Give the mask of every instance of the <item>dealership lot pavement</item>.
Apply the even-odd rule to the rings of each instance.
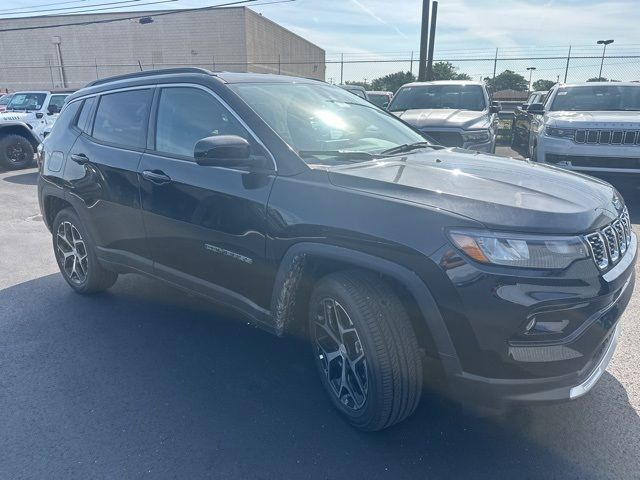
[[[57,272],[49,235],[40,218],[36,195],[36,173],[34,169],[16,172],[0,172],[0,479],[183,478],[247,479],[562,478],[640,478],[640,291],[638,287],[622,322],[622,339],[608,371],[589,396],[571,403],[515,411],[500,417],[477,418],[433,395],[427,395],[416,414],[406,422],[378,435],[355,432],[332,410],[313,369],[308,348],[301,340],[275,338],[199,299],[140,276],[122,276],[110,292],[92,298],[74,295]],[[625,191],[637,233],[640,233],[640,191]]]

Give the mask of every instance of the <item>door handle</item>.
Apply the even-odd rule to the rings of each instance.
[[[71,160],[80,165],[84,165],[90,162],[89,158],[84,154],[82,153],[78,153],[80,154],[74,154],[70,155]]]
[[[144,170],[142,173],[142,177],[154,183],[159,185],[169,183],[172,181],[170,177],[163,172],[159,170]]]

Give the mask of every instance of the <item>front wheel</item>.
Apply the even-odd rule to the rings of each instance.
[[[388,284],[375,275],[364,271],[345,271],[327,275],[318,282],[310,298],[309,327],[313,354],[324,387],[334,405],[350,423],[361,430],[374,431],[383,429],[401,421],[413,413],[421,397],[423,375],[418,343],[404,306]]]
[[[10,134],[0,137],[0,165],[8,170],[14,170],[26,168],[33,164],[34,156],[34,148],[28,139],[18,134]]]
[[[53,248],[59,268],[64,278],[74,291],[83,294],[89,294],[99,292],[110,288],[117,279],[117,274],[104,268],[98,261],[95,252],[95,245],[89,234],[85,229],[75,211],[71,209],[63,209],[56,216],[53,223]]]

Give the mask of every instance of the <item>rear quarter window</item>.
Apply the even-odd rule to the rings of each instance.
[[[146,144],[147,127],[152,94],[152,89],[141,89],[105,94],[100,97],[95,117],[92,136],[98,140],[123,146],[137,148],[144,148]]]

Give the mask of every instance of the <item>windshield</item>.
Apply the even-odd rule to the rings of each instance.
[[[400,111],[414,109],[459,109],[477,111],[485,110],[486,104],[483,89],[480,85],[418,85],[416,86],[409,86],[401,88],[394,97],[389,107],[389,111]]]
[[[328,152],[364,152],[375,155],[397,146],[426,141],[424,137],[390,114],[373,106],[368,102],[340,88],[322,84],[261,83],[255,84],[243,84],[229,85],[273,130],[297,152],[310,152],[327,151],[326,155],[315,154],[312,158],[303,158],[309,163],[318,163],[323,160],[332,163],[343,163],[348,160],[348,155],[336,155]]]
[[[386,107],[386,106],[389,102],[389,98],[390,98],[388,94],[368,93],[368,98],[370,102],[379,107]]]
[[[9,103],[7,107],[8,110],[37,110],[41,109],[46,97],[46,93],[34,93],[25,92],[21,93],[16,93]]]
[[[604,85],[595,85],[593,86],[580,86],[559,88],[554,98],[550,110],[555,111],[640,111],[640,85],[636,86]]]

